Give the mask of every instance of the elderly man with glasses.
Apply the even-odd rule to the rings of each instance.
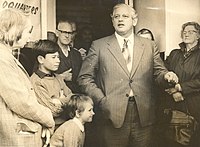
[[[68,20],[60,20],[58,23],[56,33],[58,40],[57,42],[60,48],[59,54],[60,58],[60,65],[57,72],[58,74],[62,74],[65,79],[66,85],[71,89],[73,93],[78,93],[79,91],[76,81],[79,71],[81,67],[82,61],[81,55],[79,51],[72,47],[71,48],[71,44],[73,37],[73,30],[71,22]]]

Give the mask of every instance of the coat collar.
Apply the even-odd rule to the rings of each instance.
[[[181,51],[185,52],[186,46],[184,42],[183,42],[179,43],[179,44]],[[199,40],[197,45],[193,48],[193,51],[197,49],[200,49],[200,40]]]
[[[27,72],[20,62],[12,55],[12,48],[0,43],[0,53],[1,51],[4,56],[5,57],[10,59],[15,62],[18,66],[19,67],[20,67],[23,72],[27,75],[28,78],[29,76]]]
[[[78,118],[74,117],[72,120],[76,123],[74,124],[77,124],[79,128],[83,133],[84,131],[84,126],[80,121]]]

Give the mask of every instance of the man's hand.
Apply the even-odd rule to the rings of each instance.
[[[83,61],[85,59],[86,55],[86,50],[84,48],[80,48],[79,51],[81,55]]]
[[[181,92],[177,92],[171,95],[173,96],[175,102],[179,102],[184,100],[183,96],[182,96]]]
[[[43,147],[47,147],[50,142],[50,138],[51,134],[50,130],[46,128],[43,128],[42,131],[42,138],[45,138],[45,145],[44,143]]]
[[[165,89],[165,93],[166,92],[170,95],[171,95],[177,92],[181,92],[182,90],[182,89],[180,85],[180,84],[177,83],[175,86],[176,87]]]
[[[164,79],[168,81],[170,83],[178,83],[178,79],[177,75],[173,72],[169,72],[164,75]]]
[[[72,81],[72,72],[71,74],[72,68],[70,68],[70,69],[66,71],[61,74],[60,74],[64,79],[64,80],[68,81]]]
[[[58,99],[52,99],[52,101],[56,107],[61,108],[62,104],[60,100]]]
[[[174,94],[174,93],[178,92],[176,88],[168,88],[170,89],[165,89],[165,93],[166,92],[170,95]]]

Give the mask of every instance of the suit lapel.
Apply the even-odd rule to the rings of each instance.
[[[111,36],[110,42],[109,40],[108,43],[108,49],[116,60],[121,67],[125,72],[127,75],[128,77],[130,74],[127,67],[125,60],[122,53],[118,42],[117,39],[114,34]]]
[[[140,62],[142,56],[144,52],[144,45],[136,35],[134,37],[135,41],[134,39],[133,55],[133,60],[131,73],[131,77],[133,76],[136,71],[136,69],[137,69]]]

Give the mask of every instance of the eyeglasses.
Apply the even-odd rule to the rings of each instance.
[[[62,33],[62,34],[69,35],[73,35],[74,32],[70,32],[61,30],[58,29],[58,31]]]
[[[183,31],[183,35],[186,35],[188,33],[190,35],[195,34],[193,33],[197,33],[198,32],[194,30],[190,30],[188,31]]]

